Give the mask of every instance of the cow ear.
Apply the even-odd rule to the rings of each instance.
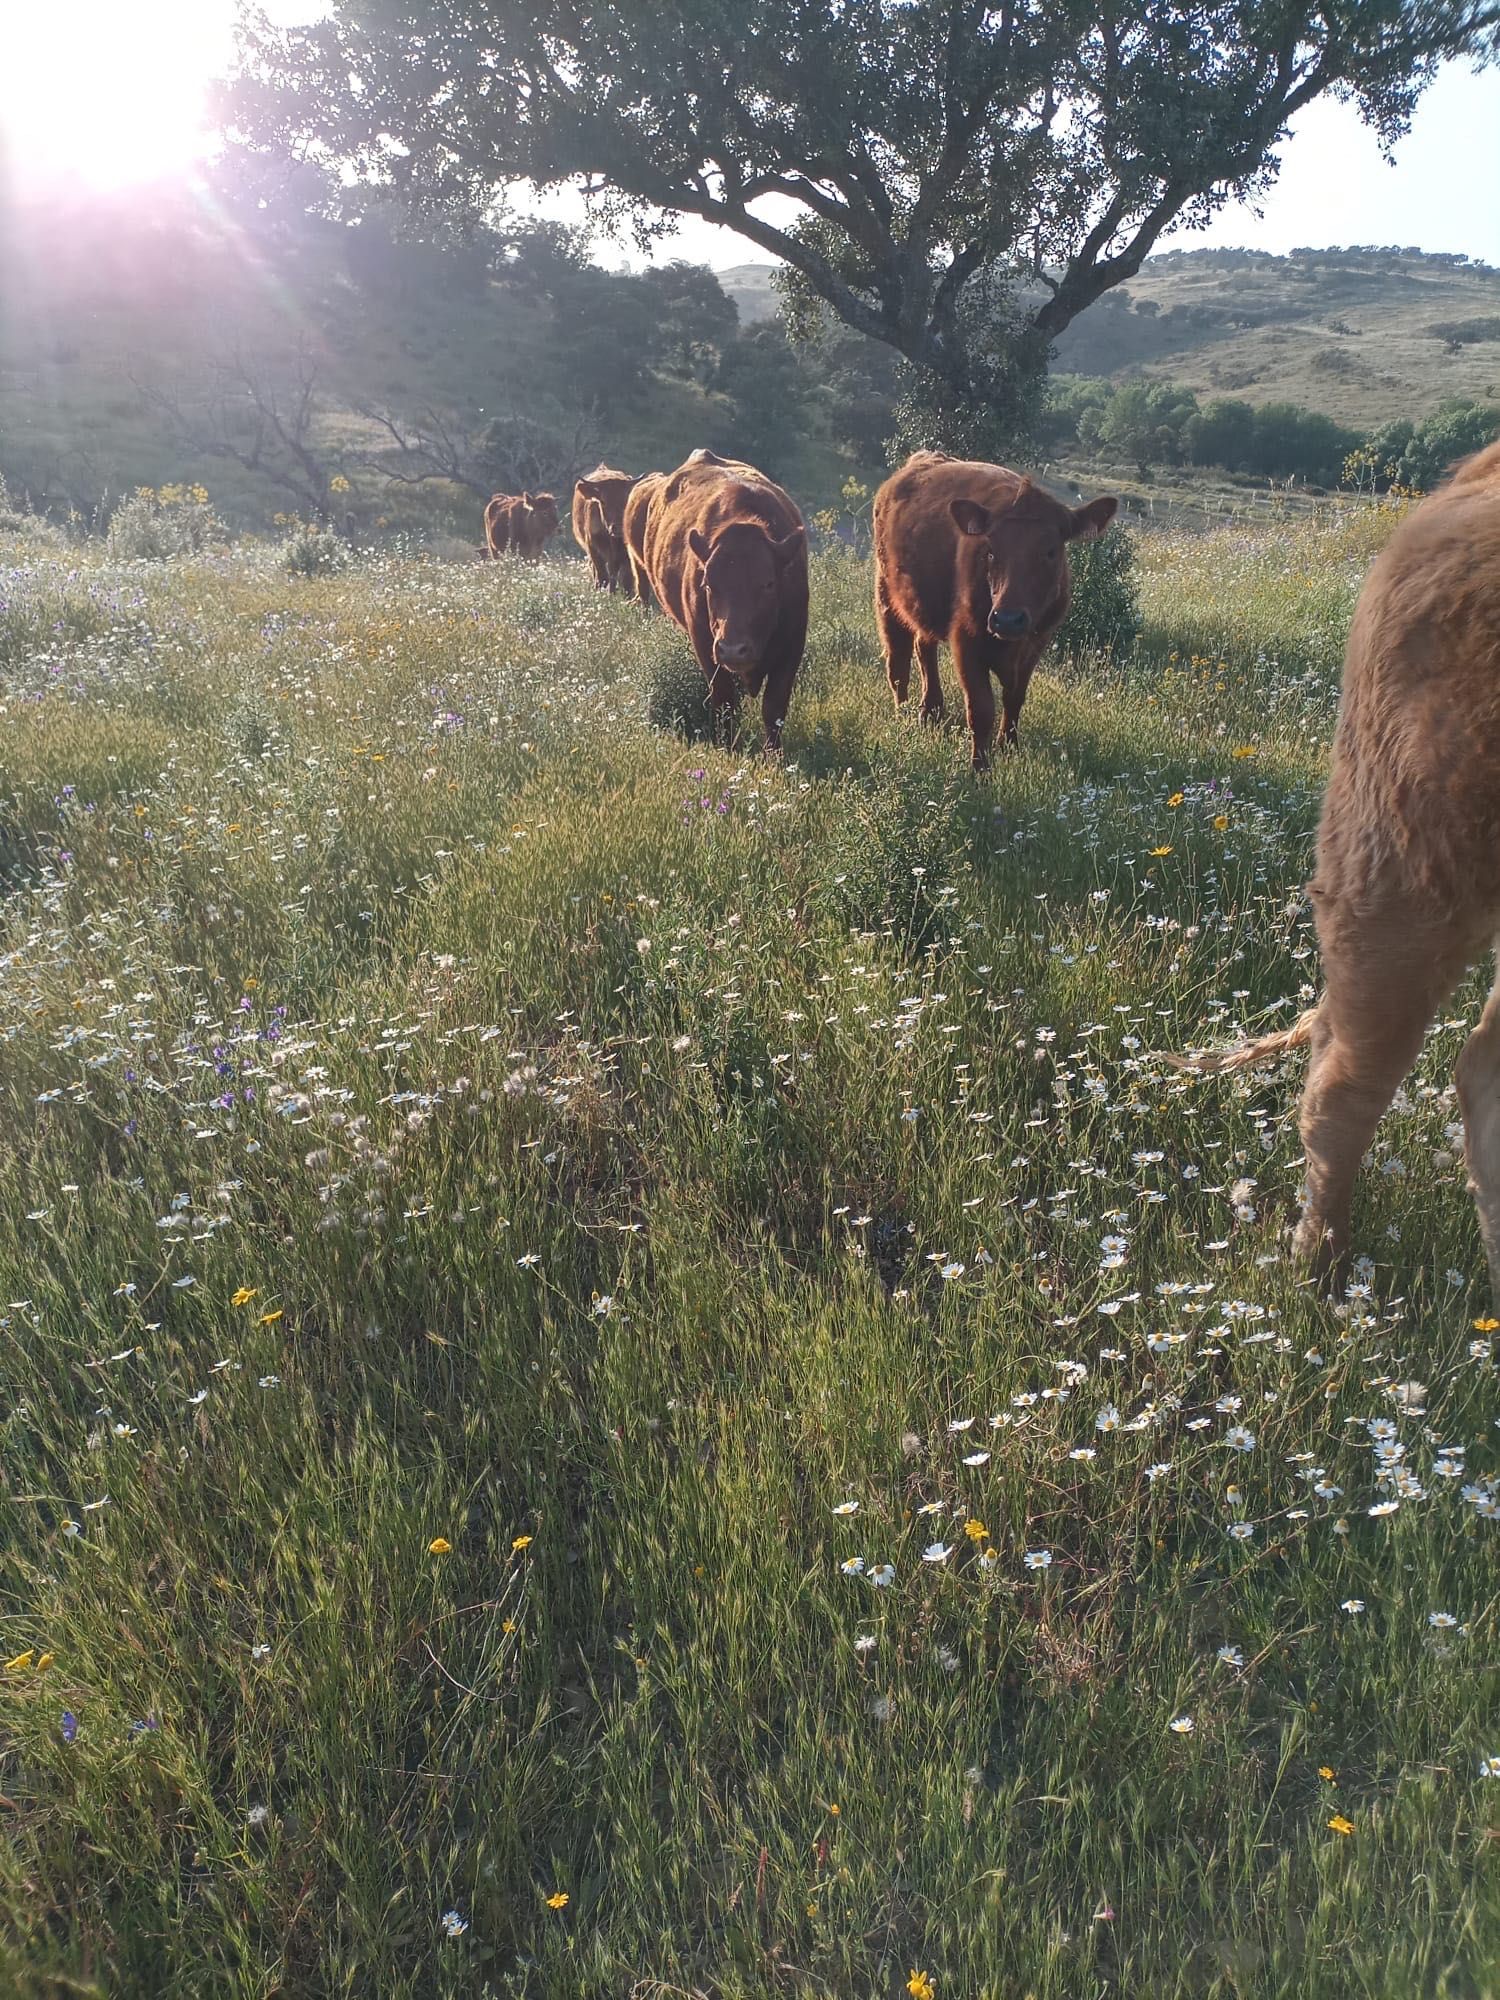
[[[978,503],[968,499],[956,499],[950,503],[950,514],[961,534],[971,537],[981,538],[988,535],[991,525],[991,516],[988,510]]]
[[[1093,539],[1103,534],[1113,520],[1119,508],[1119,499],[1114,496],[1104,496],[1072,511],[1068,539]]]
[[[576,483],[577,491],[589,500],[598,500],[600,496],[595,482],[590,479],[579,479]]]
[[[806,536],[804,527],[798,526],[782,538],[771,542],[772,552],[778,567],[784,567],[796,558],[805,546]]]
[[[523,505],[528,509],[532,509],[534,506],[533,494],[529,491],[524,491],[521,497]]]
[[[693,555],[701,562],[707,563],[711,550],[710,540],[699,529],[692,529],[688,538],[688,545]]]

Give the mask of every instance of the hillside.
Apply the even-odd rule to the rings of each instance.
[[[1150,259],[1137,279],[1101,299],[1058,342],[1054,371],[1121,378],[1134,372],[1180,384],[1206,399],[1232,395],[1253,402],[1290,401],[1368,429],[1395,417],[1420,418],[1448,397],[1500,397],[1500,272],[1414,252],[1313,250],[1285,257],[1250,252],[1179,249]],[[746,320],[775,308],[768,264],[746,264],[718,274]],[[1456,348],[1445,335],[1450,327],[1461,336]]]
[[[348,474],[370,518],[432,527],[435,505],[457,532],[469,532],[477,503],[462,487],[392,483],[384,474],[411,475],[380,419],[392,413],[407,434],[438,415],[461,442],[495,425],[521,482],[560,483],[603,455],[633,467],[674,464],[700,444],[734,448],[736,410],[690,367],[653,367],[640,361],[641,301],[618,296],[623,282],[603,272],[563,273],[575,289],[559,304],[557,270],[542,268],[499,283],[482,250],[461,244],[438,247],[306,216],[195,202],[185,195],[145,213],[125,204],[0,213],[0,475],[39,504],[89,515],[136,487],[199,480],[232,526],[265,526],[275,512],[300,511],[297,492],[276,485],[277,424],[291,424],[305,388],[311,397],[306,445],[325,472]],[[811,436],[789,442],[777,470],[817,502],[836,493],[848,466]]]
[[[199,481],[231,527],[268,527],[278,514],[313,512],[336,478],[350,480],[345,507],[363,526],[474,538],[479,501],[495,485],[564,485],[600,455],[633,469],[672,464],[703,443],[754,457],[815,510],[834,502],[851,473],[867,483],[882,462],[895,388],[891,351],[855,338],[792,350],[777,335],[772,265],[746,262],[717,275],[684,265],[630,276],[581,267],[544,242],[517,250],[456,239],[438,245],[378,222],[355,229],[287,207],[272,212],[232,196],[175,199],[0,214],[0,477],[40,506],[93,518],[135,487]],[[1500,397],[1500,274],[1445,258],[1368,251],[1307,253],[1283,259],[1242,252],[1169,252],[1091,310],[1059,345],[1060,374],[1155,377],[1212,397],[1294,402],[1364,430],[1395,416],[1424,417],[1446,396]],[[426,455],[397,448],[396,434],[442,442]]]

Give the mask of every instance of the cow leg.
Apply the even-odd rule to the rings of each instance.
[[[888,680],[897,706],[903,705],[908,696],[914,640],[914,635],[900,618],[877,585],[876,611]]]
[[[1014,665],[1007,669],[1000,677],[1003,708],[1003,740],[1007,747],[1017,747],[1019,718],[1039,654],[1034,650],[1023,650]]]
[[[920,718],[924,723],[937,724],[945,717],[945,699],[939,671],[939,648],[937,640],[918,638],[916,648],[922,683]]]
[[[970,633],[955,635],[953,647],[956,668],[963,690],[971,739],[972,766],[977,771],[988,769],[996,722],[996,703],[991,677],[991,648]]]
[[[795,670],[775,669],[768,674],[762,700],[762,715],[767,752],[779,753],[783,728],[789,707]]]
[[[1492,1298],[1500,1302],[1500,979],[1495,983],[1479,1023],[1461,1052],[1455,1073],[1465,1132],[1465,1157],[1489,1268]]]
[[[1350,1247],[1350,1212],[1355,1176],[1395,1091],[1416,1061],[1428,1023],[1463,969],[1464,955],[1454,950],[1453,932],[1436,929],[1403,899],[1375,897],[1351,921],[1320,909],[1326,988],[1313,1028],[1311,1062],[1299,1116],[1306,1162],[1307,1201],[1293,1239],[1296,1257],[1319,1271],[1340,1275]]]

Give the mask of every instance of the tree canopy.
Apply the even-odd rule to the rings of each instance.
[[[1022,417],[1052,340],[1098,297],[1135,273],[1164,230],[1269,186],[1288,119],[1322,94],[1351,100],[1387,144],[1398,136],[1441,59],[1494,56],[1500,34],[1499,0],[831,0],[337,0],[329,17],[289,31],[250,19],[229,122],[249,143],[335,166],[345,184],[393,185],[425,201],[486,203],[510,182],[581,183],[608,222],[628,224],[647,246],[686,214],[722,223],[785,264],[792,307],[826,303],[850,328],[893,346],[913,366],[936,425],[953,430],[979,409],[1002,429]]]

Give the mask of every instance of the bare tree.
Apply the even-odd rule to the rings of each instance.
[[[317,443],[319,362],[304,336],[284,368],[271,359],[251,359],[237,346],[210,360],[207,386],[197,396],[157,379],[130,378],[143,402],[160,417],[176,445],[205,458],[227,460],[290,497],[310,520],[330,521],[332,482],[341,470],[341,458]]]
[[[529,411],[517,407],[492,416],[448,413],[429,405],[410,418],[382,406],[360,404],[355,407],[391,441],[387,448],[351,461],[375,476],[397,485],[416,486],[439,481],[455,485],[484,500],[497,491],[520,491],[538,488],[565,490],[598,456],[597,434],[592,411],[566,411],[543,400],[543,406]]]

